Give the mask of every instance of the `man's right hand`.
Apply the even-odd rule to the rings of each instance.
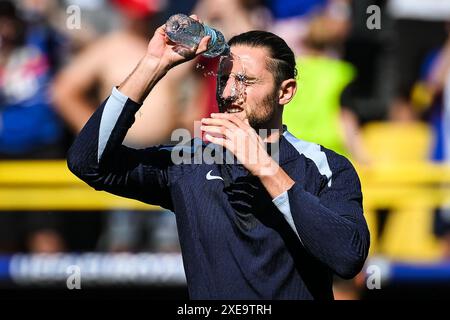
[[[171,41],[167,36],[165,30],[165,25],[161,25],[156,31],[152,39],[150,40],[147,51],[147,59],[154,59],[158,61],[160,66],[167,71],[178,64],[188,61],[205,52],[207,48],[210,37],[208,36],[203,38],[197,46],[193,48],[186,48]],[[200,22],[201,22],[196,15],[191,15],[190,17]]]
[[[119,87],[119,91],[136,102],[142,103],[159,80],[173,67],[179,64],[190,60],[206,51],[210,37],[204,37],[196,48],[185,48],[170,41],[167,36],[165,30],[165,24],[156,30],[154,35],[150,41],[148,46],[146,55],[132,72]],[[201,22],[194,14],[191,17]]]

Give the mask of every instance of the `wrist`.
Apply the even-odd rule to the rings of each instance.
[[[145,55],[141,60],[135,69],[119,87],[120,91],[134,101],[138,103],[143,103],[143,102],[149,93],[159,80],[164,77],[167,72],[165,65],[161,63],[159,59]]]
[[[148,74],[154,74],[159,78],[164,76],[171,68],[169,64],[163,61],[164,60],[150,55],[145,55],[141,62],[141,63],[143,67],[147,70]]]
[[[267,156],[267,158],[262,161],[258,161],[258,162],[251,171],[250,169],[251,174],[260,178],[260,179],[265,178],[269,176],[274,176],[278,171],[278,169],[280,169],[279,165],[275,162],[273,158],[269,156]]]
[[[269,172],[270,169],[271,174],[265,174],[258,176],[260,181],[273,199],[275,198],[284,192],[290,189],[295,183],[285,171],[275,163],[274,168],[269,168],[265,167],[264,171]]]

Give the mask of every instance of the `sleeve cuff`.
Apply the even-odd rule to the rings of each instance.
[[[113,97],[119,101],[123,106],[129,98],[118,90],[117,87],[113,87],[111,96]]]
[[[293,219],[290,206],[289,199],[288,191],[285,191],[274,199],[272,201],[274,204],[283,215],[286,220],[296,234],[297,236],[300,240],[301,243],[302,241],[296,228],[295,223]]]
[[[288,193],[289,192],[285,191],[272,200],[272,201],[276,207],[277,206],[278,208],[282,206],[289,200],[288,197]]]

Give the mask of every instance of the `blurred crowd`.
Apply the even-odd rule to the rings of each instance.
[[[226,38],[253,29],[269,30],[284,38],[297,55],[298,91],[293,101],[285,107],[285,123],[291,132],[299,138],[316,142],[347,156],[357,163],[370,166],[377,161],[363,141],[362,130],[367,124],[377,121],[410,125],[425,124],[433,137],[427,156],[430,161],[445,161],[450,159],[450,0],[183,0],[24,0],[8,1],[0,0],[0,160],[25,159],[63,159],[74,136],[83,126],[98,105],[129,73],[145,53],[147,43],[156,28],[174,13],[195,13],[206,23],[222,31]],[[121,251],[179,251],[174,214],[163,211],[153,212],[4,212],[0,213],[0,252]],[[171,133],[176,127],[194,131],[193,122],[216,110],[214,72],[219,60],[201,58],[175,68],[158,84],[145,101],[125,139],[125,145],[138,148],[169,142]],[[448,239],[450,257],[450,220],[445,209],[437,209],[435,234]]]

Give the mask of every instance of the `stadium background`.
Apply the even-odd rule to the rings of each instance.
[[[187,1],[165,0],[19,0],[0,2],[0,200],[0,291],[20,294],[68,291],[67,282],[75,267],[79,267],[82,291],[108,291],[120,295],[133,289],[149,298],[186,298],[185,281],[173,214],[151,206],[92,190],[68,172],[64,157],[73,137],[114,84],[123,79],[142,55],[152,31],[172,14],[195,12],[207,23],[223,31],[226,37],[252,29],[268,29],[285,38],[297,55],[299,92],[285,110],[287,126],[298,137],[320,143],[351,158],[361,178],[364,197],[365,214],[371,230],[371,253],[364,269],[353,281],[336,280],[335,293],[337,299],[378,299],[445,298],[450,291],[450,123],[450,0],[361,0],[191,0]],[[218,61],[201,58],[169,75],[168,80],[156,88],[148,103],[154,109],[143,108],[125,143],[137,147],[167,142],[173,129],[181,127],[194,131],[192,122],[215,110],[213,72]]]

